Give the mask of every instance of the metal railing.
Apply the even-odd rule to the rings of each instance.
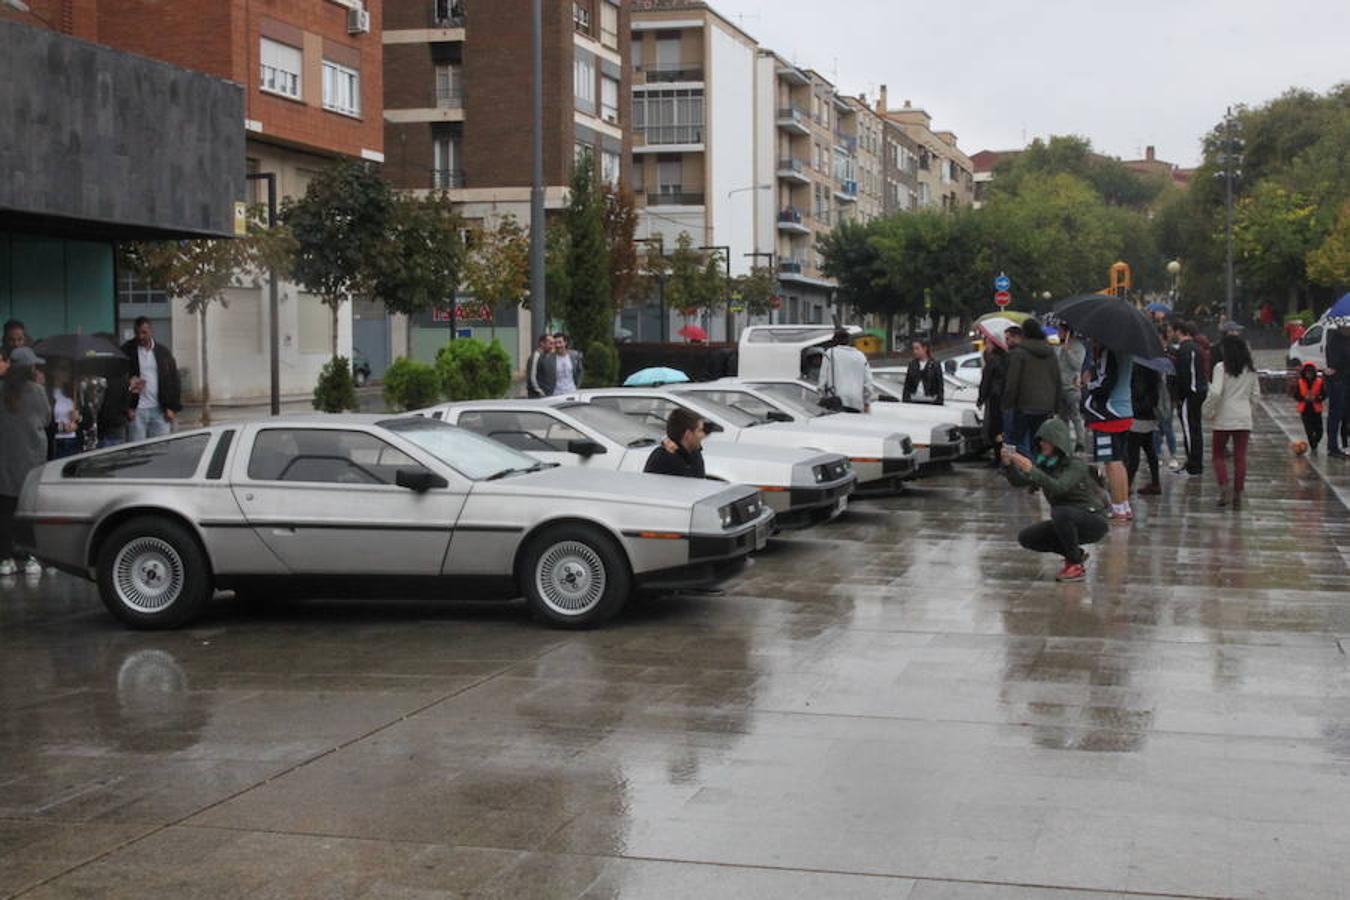
[[[637,70],[643,77],[646,84],[677,82],[702,82],[704,77],[704,66],[700,63],[654,63],[637,66]]]
[[[442,86],[435,89],[436,108],[462,108],[464,101],[464,92],[462,87],[451,87],[447,88]]]
[[[705,197],[704,193],[686,192],[677,187],[664,189],[657,193],[647,193],[647,206],[654,206],[663,205],[670,206],[700,206],[705,204]]]
[[[645,144],[654,145],[699,144],[703,142],[703,125],[648,125],[635,130],[641,136]]]
[[[793,105],[788,107],[778,109],[777,114],[777,118],[779,122],[789,121],[804,126],[809,118],[808,113],[800,107]]]
[[[858,142],[856,136],[851,136],[839,131],[835,131],[835,140],[837,145],[844,147],[851,153],[856,153]]]
[[[798,256],[780,259],[778,267],[780,274],[802,274],[806,267],[806,261]]]
[[[803,174],[806,168],[806,163],[802,160],[796,158],[778,159],[776,167],[777,172],[789,172]]]
[[[841,180],[839,186],[836,190],[840,193],[852,197],[856,197],[858,192],[858,186],[856,181],[852,180]]]
[[[794,207],[789,207],[779,211],[777,218],[778,223],[802,224],[802,216],[799,210]]]
[[[443,190],[466,187],[466,178],[464,170],[458,169],[431,169],[432,189]]]

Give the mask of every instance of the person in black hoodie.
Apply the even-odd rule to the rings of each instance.
[[[1141,495],[1157,495],[1161,493],[1159,458],[1155,443],[1155,433],[1158,428],[1158,412],[1162,383],[1160,373],[1140,365],[1135,365],[1132,370],[1131,391],[1133,419],[1127,438],[1126,468],[1130,486],[1135,486],[1135,477],[1139,469],[1141,452],[1147,460],[1151,480],[1150,484],[1136,491]]]
[[[702,451],[702,444],[706,434],[704,421],[696,414],[683,408],[675,408],[669,415],[666,425],[666,439],[650,453],[644,468],[644,473],[696,478],[706,478],[706,471]]]
[[[922,338],[911,341],[913,357],[908,366],[901,399],[905,402],[943,405],[944,379],[940,364],[933,357],[930,343]]]
[[[1327,456],[1331,458],[1345,458],[1346,454],[1341,446],[1343,426],[1346,420],[1347,387],[1350,383],[1350,326],[1341,326],[1329,330],[1326,341],[1326,389],[1328,400],[1328,413],[1326,431],[1328,446]],[[1329,322],[1328,329],[1333,324]]]
[[[1179,341],[1175,360],[1178,412],[1181,419],[1183,441],[1186,454],[1186,465],[1177,474],[1199,475],[1203,473],[1203,432],[1201,412],[1204,400],[1208,390],[1208,368],[1204,361],[1204,356],[1195,341],[1196,327],[1191,322],[1180,322],[1173,327]]]
[[[990,446],[994,447],[994,468],[999,466],[999,445],[1003,427],[1002,397],[1005,385],[1007,366],[1007,352],[994,342],[989,341],[984,352],[984,361],[977,398],[977,404],[983,411],[983,427],[985,439]]]

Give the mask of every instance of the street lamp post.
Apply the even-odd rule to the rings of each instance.
[[[537,320],[534,331],[537,338],[547,331],[548,321],[545,276],[545,209],[543,159],[543,0],[532,0],[532,177],[530,201],[531,218],[530,233],[530,286],[532,319]]]
[[[1175,309],[1178,303],[1179,297],[1178,287],[1179,283],[1179,276],[1182,266],[1178,259],[1173,259],[1167,263],[1166,269],[1171,277],[1171,283],[1170,298],[1173,309]]]
[[[1235,178],[1240,177],[1241,150],[1241,141],[1234,134],[1235,122],[1231,107],[1228,107],[1223,121],[1220,125],[1222,151],[1220,157],[1223,164],[1223,175],[1225,183],[1225,312],[1227,320],[1232,321],[1234,317],[1235,295],[1233,252],[1233,185]]]
[[[269,301],[270,397],[270,414],[277,417],[280,413],[279,336],[279,313],[278,280],[276,269],[273,265],[269,270]],[[276,228],[277,223],[277,177],[275,173],[247,173],[246,179],[252,181],[256,180],[265,182],[267,186],[268,229]]]
[[[733,189],[727,192],[729,232],[734,232],[732,225],[734,221],[734,209],[731,205],[731,199],[734,195],[749,192],[767,191],[773,188],[773,184],[753,184],[748,186]],[[735,316],[728,302],[726,316],[726,323],[727,341],[735,341]],[[726,249],[728,288],[728,295],[730,291],[730,264],[731,248],[727,247],[717,249]],[[757,234],[752,239],[752,243],[757,243]],[[734,239],[732,234],[728,234],[728,240]],[[755,221],[752,208],[752,223]]]

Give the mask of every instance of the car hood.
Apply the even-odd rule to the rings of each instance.
[[[897,429],[883,429],[812,426],[795,423],[768,423],[743,431],[742,444],[763,443],[772,441],[799,448],[818,448],[827,452],[842,453],[851,457],[883,457],[887,437],[893,437],[897,447],[907,435]]]
[[[758,444],[749,441],[738,443],[710,441],[704,444],[704,455],[706,459],[717,459],[740,462],[792,466],[801,464],[818,465],[837,461],[838,453],[823,453],[807,449]]]
[[[728,502],[752,492],[752,488],[703,479],[586,469],[572,466],[560,466],[555,468],[509,476],[495,481],[480,481],[475,483],[473,493],[480,496],[489,495],[512,496],[524,494],[534,497],[560,499],[605,500],[661,506],[684,507],[726,493]]]

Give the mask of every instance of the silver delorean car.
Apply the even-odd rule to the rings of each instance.
[[[218,426],[57,460],[35,469],[25,481],[18,508],[21,541],[47,564],[97,582],[104,604],[122,622],[141,629],[183,626],[202,610],[216,588],[249,592],[280,584],[290,593],[381,597],[430,590],[447,597],[522,596],[536,616],[557,627],[598,625],[621,609],[634,589],[709,585],[733,573],[771,535],[773,514],[754,487],[700,480],[553,466],[466,430],[426,418],[352,415],[310,417]]]

